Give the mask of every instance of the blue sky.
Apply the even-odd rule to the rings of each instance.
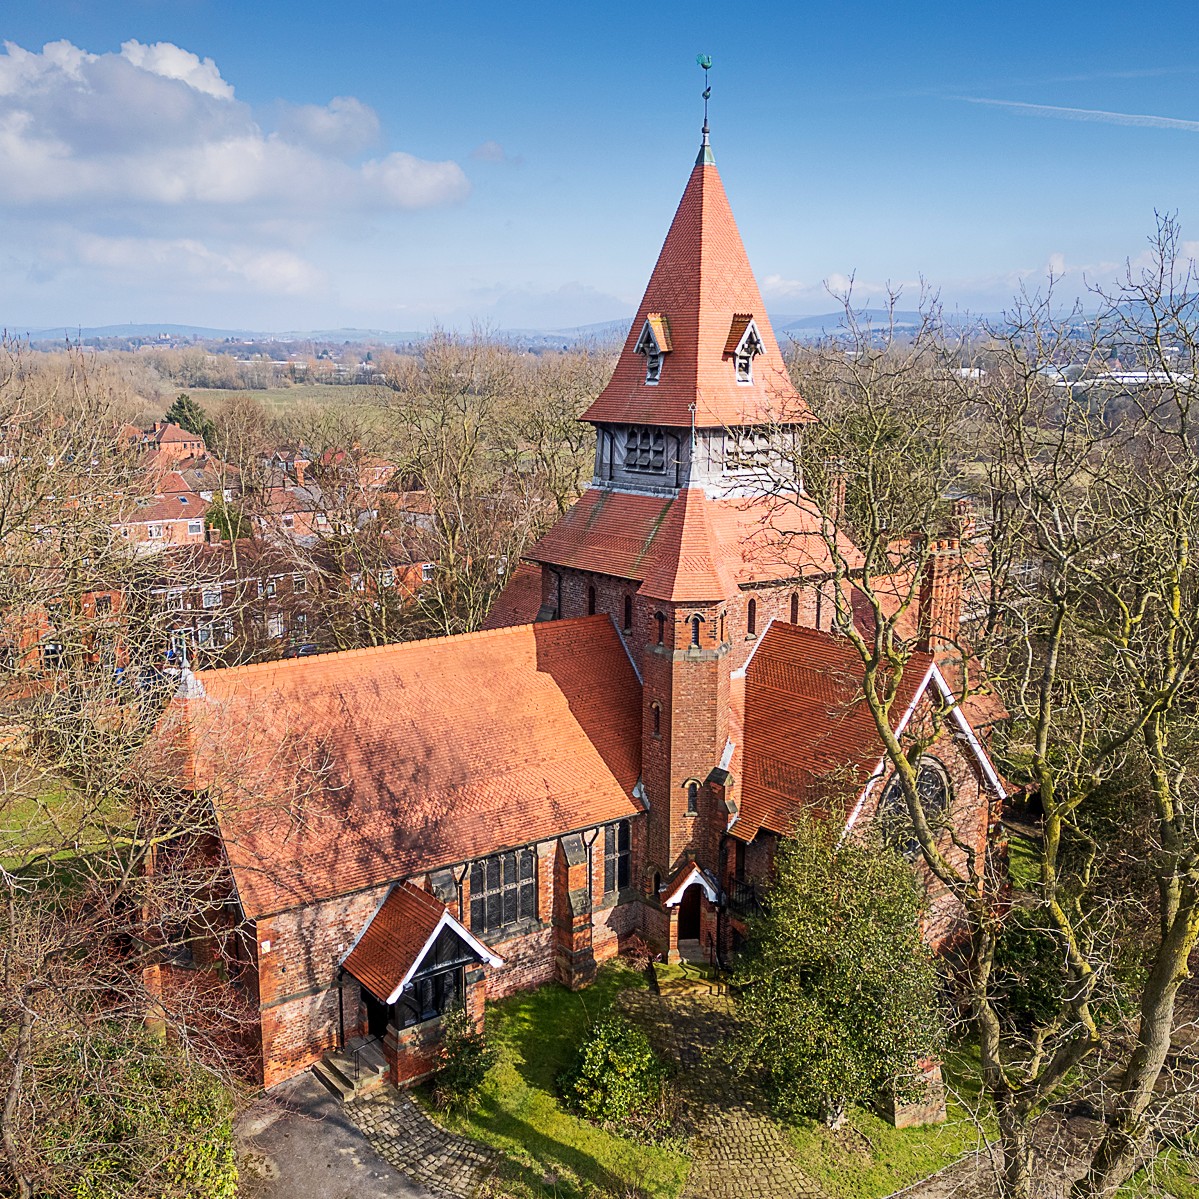
[[[1143,255],[1156,210],[1176,212],[1199,251],[1199,27],[1191,9],[1162,4],[1141,10],[1113,4],[688,4],[392,3],[40,0],[0,16],[0,321],[17,328],[141,321],[277,330],[351,326],[403,330],[483,322],[499,327],[566,327],[628,315],[639,297],[694,158],[701,120],[699,50],[714,56],[712,124],[717,161],[770,310],[791,315],[826,311],[849,275],[863,300],[896,283],[913,299],[922,276],[952,305],[991,312],[1053,269],[1071,294]]]

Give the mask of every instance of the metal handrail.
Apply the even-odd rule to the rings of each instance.
[[[351,1054],[354,1066],[354,1081],[356,1087],[360,1080],[361,1064],[362,1056],[368,1047],[382,1043],[383,1038],[376,1036],[365,1038],[362,1044],[351,1050]]]

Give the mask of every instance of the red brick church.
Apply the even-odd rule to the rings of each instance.
[[[573,509],[534,547],[484,632],[190,675],[174,710],[188,738],[188,785],[212,794],[233,889],[213,952],[259,1014],[262,1081],[270,1087],[359,1036],[381,1037],[393,1079],[401,1083],[429,1072],[445,1011],[461,1002],[481,1017],[483,1001],[554,980],[578,988],[635,936],[661,953],[727,958],[744,934],[743,917],[770,876],[775,846],[803,807],[825,803],[834,776],[855,821],[870,821],[887,795],[882,745],[855,694],[862,672],[847,642],[830,633],[830,559],[815,510],[770,499],[763,472],[782,463],[777,449],[813,418],[790,382],[706,137],[610,382],[583,417],[597,429],[594,480]],[[1002,785],[961,709],[921,766],[921,780],[951,812],[959,837],[979,844]],[[918,655],[904,676],[903,723],[950,689],[931,654]],[[929,587],[921,627],[951,627],[957,618],[954,587]]]

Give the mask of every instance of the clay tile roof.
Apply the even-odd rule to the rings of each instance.
[[[165,423],[154,432],[153,440],[160,444],[171,443],[197,442],[203,440],[199,435],[188,431],[173,423]]]
[[[811,420],[811,414],[791,384],[715,164],[696,162],[609,384],[582,417],[591,422],[628,422],[690,428],[692,402],[696,404],[696,423],[702,427],[738,426],[779,419],[794,422]],[[737,384],[734,369],[725,352],[731,321],[737,313],[755,313],[764,351],[755,360],[752,383]],[[658,384],[646,384],[644,361],[633,350],[651,313],[668,320],[672,354],[664,362]]]
[[[687,532],[686,548],[711,543],[711,557],[723,585],[726,574],[738,585],[826,574],[832,566],[816,509],[775,497],[708,498],[697,488],[689,499],[615,492],[592,487],[526,555],[534,561],[616,576],[634,581],[657,580],[652,589],[659,591],[666,576],[687,578],[693,567],[678,562]],[[860,563],[860,553],[842,536],[839,549],[852,568]],[[696,535],[703,527],[694,510],[701,506],[709,533]],[[688,510],[690,515],[672,511],[679,506]]]
[[[463,927],[440,901],[408,881],[392,888],[388,895],[342,963],[349,973],[382,1001],[390,1002],[414,973],[441,930],[448,926],[475,952],[479,960],[495,965],[500,962]]]
[[[734,314],[728,337],[725,344],[724,352],[731,355],[735,353],[740,342],[750,324],[753,320],[752,314]]]
[[[521,563],[513,573],[502,592],[493,602],[482,627],[486,629],[496,629],[534,623],[541,605],[541,567],[528,563]]]
[[[674,503],[655,540],[655,552],[638,593],[651,598],[675,602],[700,602],[732,598],[737,592],[737,585],[725,561],[724,549],[716,541],[709,518],[709,505],[702,488],[689,488],[682,491]]]
[[[642,809],[632,796],[640,774],[641,688],[618,633],[606,615],[197,673],[206,698],[189,702],[194,744],[201,748],[194,775],[212,788],[219,828],[243,908],[250,918],[378,885],[632,815]]]
[[[804,806],[825,809],[830,801],[859,795],[884,752],[874,722],[861,696],[862,665],[857,653],[846,639],[819,631],[775,621],[769,626],[746,669],[743,770],[739,816],[729,829],[731,835],[749,842],[761,827],[785,835]],[[907,665],[891,715],[898,723],[928,678],[933,660],[928,654],[915,653]]]

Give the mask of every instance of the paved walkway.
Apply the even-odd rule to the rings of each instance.
[[[397,1170],[420,1183],[437,1199],[470,1199],[502,1162],[502,1156],[494,1150],[473,1140],[449,1132],[432,1122],[409,1095],[387,1088],[346,1105],[345,1110],[365,1135],[376,1152]]]
[[[242,1180],[239,1194],[248,1199],[431,1199],[431,1192],[401,1175],[373,1149],[333,1095],[307,1071],[260,1098],[237,1122]]]
[[[731,1004],[725,995],[656,994],[647,990],[627,991],[620,998],[626,1014],[644,1029],[657,1052],[677,1063],[684,1130],[691,1136],[693,1164],[683,1199],[823,1199],[821,1188],[799,1170],[785,1132],[771,1116],[755,1090],[719,1061],[713,1051],[728,1043],[732,1029]]]

